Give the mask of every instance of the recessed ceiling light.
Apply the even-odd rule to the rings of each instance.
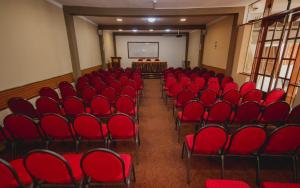
[[[165,32],[170,32],[172,30],[168,29],[165,29]]]
[[[118,29],[118,31],[123,31],[123,29]]]
[[[151,32],[155,31],[153,29],[149,29],[150,33]]]
[[[138,32],[138,30],[136,29],[131,30],[134,32]]]
[[[124,20],[121,18],[116,18],[117,23],[118,22],[122,22]]]
[[[181,18],[180,21],[182,22],[184,22],[188,19],[184,18]]]
[[[147,20],[148,22],[153,23],[156,21],[156,18],[152,17],[151,17],[147,18]]]

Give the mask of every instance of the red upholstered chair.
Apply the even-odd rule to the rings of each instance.
[[[276,182],[262,182],[261,184],[261,188],[300,188],[300,184],[298,183],[292,183]]]
[[[191,79],[190,78],[186,76],[182,76],[179,80],[179,81],[183,87],[187,87],[191,82]]]
[[[116,97],[117,95],[116,90],[112,87],[107,87],[103,89],[101,95],[102,95],[108,98],[110,103],[113,104],[115,104]]]
[[[266,157],[281,157],[288,158],[292,159],[293,163],[294,180],[295,179],[296,180],[297,165],[296,158],[297,153],[297,149],[299,149],[300,143],[300,126],[294,125],[287,125],[279,127],[272,132],[263,149],[260,153],[260,156],[265,158]]]
[[[224,149],[224,152],[222,158],[222,164],[223,169],[222,169],[224,172],[224,159],[225,157],[234,156],[247,157],[256,158],[257,162],[256,173],[256,178],[257,184],[259,181],[259,157],[258,153],[260,149],[261,149],[267,138],[267,134],[263,127],[258,125],[247,125],[240,128],[230,136]]]
[[[122,88],[121,82],[117,80],[115,80],[110,83],[110,87],[114,88],[116,93],[116,95],[120,95]]]
[[[263,95],[261,90],[255,89],[253,89],[249,91],[244,95],[243,95],[242,99],[242,103],[245,102],[250,101],[254,101],[260,103],[262,99],[262,95]]]
[[[23,159],[17,159],[10,162],[8,162],[2,159],[0,159],[0,187],[3,188],[24,188],[28,186],[32,183],[32,179],[31,178],[25,169],[23,165]]]
[[[270,124],[277,125],[281,125],[285,123],[289,115],[290,108],[289,104],[285,102],[280,101],[271,104],[264,109],[264,111],[263,111],[259,121],[263,124]]]
[[[78,81],[75,86],[78,93],[79,94],[81,95],[83,90],[86,88],[91,87],[88,81]]]
[[[183,85],[180,83],[177,82],[173,84],[167,92],[166,99],[165,97],[166,103],[167,104],[169,98],[173,99],[177,99],[176,98],[179,92],[180,93],[183,89]]]
[[[78,143],[78,140],[76,139],[74,131],[71,125],[66,118],[57,114],[51,113],[53,114],[46,114],[42,117],[40,121],[40,125],[43,131],[46,135],[47,140],[46,143],[46,148],[49,148],[49,144],[52,142],[62,142],[67,141],[71,142],[75,144],[75,150]]]
[[[246,183],[244,181],[232,180],[225,180],[221,179],[223,180],[217,179],[210,179],[205,182],[205,188],[250,188],[250,186]]]
[[[189,101],[193,99],[194,99],[195,96],[193,91],[185,89],[178,93],[178,94],[175,100],[174,99],[173,108],[173,117],[175,114],[175,110],[179,108],[181,108]]]
[[[240,101],[240,96],[241,98],[239,91],[237,90],[230,90],[226,92],[225,92],[222,97],[223,100],[228,102],[232,104],[234,106],[235,106],[239,105]]]
[[[139,121],[138,107],[136,105],[134,101],[130,96],[126,95],[123,95],[119,96],[116,102],[116,109],[118,113],[123,113],[135,118],[135,119]]]
[[[261,102],[263,103],[262,104],[263,106],[267,106],[271,104],[272,103],[279,101],[284,97],[285,93],[286,92],[282,89],[275,89],[271,91],[267,94],[267,95],[265,100]]]
[[[163,84],[162,87],[162,97],[166,96],[171,87],[175,82],[176,84],[176,78],[173,76],[167,76],[165,80],[164,86]]]
[[[225,144],[227,140],[227,134],[224,128],[218,125],[208,125],[200,129],[194,134],[187,135],[183,144],[182,153],[182,159],[186,154],[187,158],[187,182],[190,183],[190,161],[192,156],[213,156],[222,158],[221,157],[222,151]]]
[[[255,89],[256,89],[256,84],[253,82],[250,81],[245,83],[240,87],[240,93],[242,97],[249,91]]]
[[[227,125],[229,119],[232,112],[232,108],[231,104],[225,101],[220,101],[218,102],[217,102],[208,109],[208,112],[205,112],[204,115],[204,120],[205,124],[208,123],[219,123],[225,125]]]
[[[114,109],[111,105],[107,97],[100,95],[98,95],[94,97],[91,102],[91,113],[101,119],[107,119],[113,114],[114,110]]]
[[[38,113],[42,115],[42,114],[49,113],[55,113],[63,115],[64,113],[60,106],[58,102],[52,98],[44,96],[45,97],[41,97],[36,100],[36,106]]]
[[[139,89],[138,85],[136,81],[132,79],[128,79],[125,85],[125,86],[129,86],[133,88],[137,91],[139,90]]]
[[[234,112],[231,118],[231,123],[242,125],[256,123],[258,120],[260,113],[260,105],[256,102],[252,101],[248,101],[248,102],[243,103],[237,107],[237,108],[236,112]]]
[[[33,187],[39,187],[43,185],[50,185],[58,187],[59,186],[70,186],[74,187],[79,188],[81,187],[81,183],[83,176],[80,166],[80,160],[83,154],[69,154],[61,155],[52,151],[48,150],[33,150],[26,155],[24,159],[24,165],[26,169],[32,178],[33,180]]]
[[[208,83],[207,88],[208,89],[213,91],[218,94],[220,93],[220,84],[217,82],[210,82],[212,83]]]
[[[60,89],[66,87],[73,87],[71,83],[70,85],[70,83],[66,81],[61,81],[63,82],[60,82],[58,86],[59,88]]]
[[[55,90],[49,87],[42,87],[39,91],[39,95],[45,97],[49,97],[57,101],[58,102],[60,102],[60,100],[59,96]]]
[[[231,90],[237,90],[238,88],[238,84],[234,82],[230,82],[226,84],[225,83],[224,89],[223,87],[222,94],[223,94]]]
[[[87,87],[83,89],[81,94],[82,98],[85,103],[86,106],[90,106],[90,103],[93,98],[97,95],[97,92],[95,88],[93,87]]]
[[[128,154],[119,154],[111,150],[102,148],[96,148],[98,149],[93,149],[84,154],[81,160],[81,168],[83,172],[85,181],[84,182],[91,186],[96,185],[105,185],[109,184],[116,185],[126,185],[130,187],[132,177],[135,182],[135,176],[134,165],[132,161],[132,157]]]
[[[194,84],[195,82],[198,86],[200,90],[203,90],[206,85],[206,82],[204,78],[202,77],[196,77],[194,81]]]
[[[32,118],[38,118],[39,114],[30,102],[22,98],[18,97],[14,97],[14,98],[9,99],[8,104],[8,106],[11,111],[16,114],[23,114],[28,116]]]
[[[199,91],[200,91],[200,87],[198,86],[199,85],[194,82],[191,82],[187,87],[187,89],[192,91],[194,93],[194,97],[198,97]]]
[[[234,81],[232,77],[230,76],[226,76],[222,79],[221,84],[221,86],[224,90],[224,88],[226,84]]]
[[[181,128],[182,124],[185,123],[191,123],[196,124],[196,128],[197,128],[197,124],[201,125],[203,116],[205,109],[205,108],[202,102],[196,100],[192,100],[192,101],[187,102],[183,108],[183,110],[178,112],[177,115],[175,127],[177,129],[178,133],[178,142],[180,142]]]
[[[74,120],[73,127],[76,134],[78,140],[76,148],[76,151],[78,151],[79,145],[81,142],[86,141],[94,141],[99,142],[103,141],[105,145],[107,144],[108,132],[106,124],[101,123],[101,121],[96,117],[90,114],[85,113],[83,114],[79,114]]]
[[[134,88],[130,86],[124,86],[121,91],[121,95],[127,95],[131,97],[135,102],[138,102],[137,94],[137,90]]]
[[[95,79],[94,77],[91,81],[92,84],[95,89],[96,89],[98,95],[99,94],[100,94],[105,87],[107,87],[105,82],[102,81],[101,78],[97,77]]]
[[[128,77],[126,75],[122,75],[122,77],[121,75],[119,79],[120,81],[122,86],[125,86],[128,80]]]
[[[203,102],[204,106],[207,107],[211,107],[217,100],[217,94],[216,92],[209,89],[207,89],[201,93],[200,97],[200,101]]]
[[[88,109],[86,110],[83,102],[82,99],[79,98],[74,96],[70,96],[72,97],[67,97],[63,102],[65,112],[69,119],[73,119],[79,114],[83,113],[87,111],[88,113]]]
[[[225,76],[225,74],[223,73],[217,73],[216,76],[218,79],[220,84],[222,81]]]
[[[288,123],[293,124],[300,124],[300,105],[298,105],[294,107],[290,113],[288,119]]]
[[[63,101],[66,98],[70,96],[77,96],[77,94],[74,88],[70,83],[66,82],[62,82],[59,84],[59,88]]]

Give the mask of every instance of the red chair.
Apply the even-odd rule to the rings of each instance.
[[[203,90],[206,84],[206,82],[204,78],[202,77],[197,77],[196,79],[195,77],[194,84],[195,82],[198,86],[200,90]]]
[[[28,116],[32,118],[38,118],[39,114],[30,102],[22,98],[18,97],[14,97],[14,98],[9,99],[8,104],[8,106],[11,111],[16,114],[23,114]]]
[[[94,88],[96,89],[98,95],[99,94],[102,92],[102,91],[106,86],[105,82],[102,81],[101,78],[97,77],[95,78],[93,78],[91,82]]]
[[[178,131],[178,142],[180,142],[180,138],[181,132],[180,134],[182,124],[185,123],[195,123],[196,125],[196,130],[197,128],[197,124],[201,125],[202,121],[203,113],[204,115],[205,108],[202,102],[194,100],[193,100],[189,102],[184,105],[183,110],[178,112],[177,115],[175,127]]]
[[[182,91],[178,93],[177,97],[174,102],[173,105],[173,117],[175,114],[175,110],[179,108],[181,108],[189,101],[193,99],[194,99],[195,96],[193,91],[185,89],[183,90]]]
[[[88,81],[78,81],[75,86],[78,93],[81,94],[84,89],[90,87],[91,87]],[[69,88],[71,88],[70,86]]]
[[[31,178],[25,169],[23,165],[23,159],[17,159],[10,162],[8,162],[2,159],[0,159],[0,187],[3,188],[24,188],[32,184],[32,180]]]
[[[262,114],[259,121],[263,124],[264,124],[283,125],[286,121],[289,115],[290,107],[288,103],[279,101],[281,102],[277,102],[273,103],[266,107],[262,113]]]
[[[90,106],[90,103],[93,98],[97,95],[97,92],[95,88],[93,87],[87,87],[83,89],[81,94],[82,98],[86,105],[86,106]]]
[[[255,89],[256,89],[256,84],[253,82],[250,81],[245,83],[240,87],[240,93],[242,97],[249,91]]]
[[[231,76],[227,76],[223,78],[221,82],[221,86],[224,90],[224,88],[226,84],[234,81],[232,77]]]
[[[221,159],[221,154],[224,146],[227,140],[227,134],[224,128],[218,125],[208,125],[200,129],[194,134],[187,135],[183,144],[182,153],[182,158],[184,158],[184,153],[187,157],[187,179],[188,185],[190,182],[190,163],[191,157],[196,156],[211,156],[220,157]]]
[[[275,182],[262,182],[261,187],[262,188],[300,188],[300,184],[298,183],[291,183]]]
[[[187,86],[187,89],[192,91],[194,93],[194,97],[198,97],[199,91],[200,91],[200,87],[198,86],[199,85],[194,82],[193,82],[191,83]]]
[[[116,108],[117,112],[122,113],[124,113],[133,117],[137,120],[139,121],[138,108],[133,100],[130,96],[126,95],[120,95],[116,102]]]
[[[186,76],[182,76],[179,80],[179,81],[183,87],[187,87],[191,82],[191,79],[190,78]]]
[[[63,141],[70,141],[75,144],[75,149],[77,149],[78,141],[75,136],[74,130],[73,129],[71,125],[66,118],[57,114],[51,113],[53,114],[46,114],[42,117],[40,121],[40,125],[43,131],[46,135],[47,140],[46,143],[46,147],[48,150],[50,142]]]
[[[229,119],[232,112],[232,108],[231,104],[225,101],[218,101],[220,102],[216,102],[212,107],[208,109],[208,112],[205,112],[203,117],[205,124],[210,123],[220,123],[226,125],[227,125]]]
[[[261,90],[255,89],[253,89],[247,92],[247,93],[243,95],[242,99],[242,103],[249,101],[254,101],[260,103],[262,99],[262,95],[263,95]]]
[[[261,102],[263,103],[262,104],[263,106],[267,106],[271,104],[272,103],[280,101],[284,96],[285,95],[285,91],[282,89],[275,89],[271,91],[267,94],[267,95],[265,100]]]
[[[91,113],[101,119],[106,119],[110,117],[113,113],[115,111],[114,109],[111,105],[107,97],[100,95],[98,95],[94,97],[91,102]]]
[[[36,106],[38,113],[42,115],[42,114],[49,113],[55,113],[63,115],[64,113],[62,109],[60,107],[59,103],[55,100],[53,98],[47,97],[43,96],[45,97],[41,97],[36,100]]]
[[[61,81],[63,82],[60,82],[58,86],[59,88],[60,89],[66,87],[73,87],[71,83],[70,85],[70,83],[66,81]]]
[[[63,100],[68,97],[73,96],[77,96],[77,94],[74,88],[70,83],[66,82],[61,82],[59,85],[59,89]]]
[[[217,73],[216,76],[218,79],[220,83],[221,83],[221,82],[225,76],[225,74],[223,73]]]
[[[300,126],[294,125],[287,125],[279,127],[272,132],[264,147],[260,153],[260,156],[265,158],[266,157],[279,157],[288,158],[292,159],[293,163],[294,180],[295,179],[296,181],[297,169],[297,163],[296,161],[297,149],[299,149],[300,143]]]
[[[290,113],[288,119],[288,123],[293,124],[300,124],[300,105],[298,105],[294,107]]]
[[[231,123],[242,125],[256,123],[258,120],[260,113],[260,105],[256,102],[252,101],[248,101],[248,102],[243,103],[237,107],[237,108],[236,112],[233,113],[231,117]]]
[[[138,102],[137,95],[137,90],[130,86],[124,86],[121,91],[121,95],[127,95],[131,97],[135,102]]]
[[[203,102],[203,103],[205,107],[209,107],[213,105],[217,100],[217,94],[216,92],[209,89],[207,89],[201,93],[200,97],[200,101]]]
[[[166,76],[165,83],[166,84],[162,85],[162,97],[164,97],[168,92],[173,84],[176,83],[176,78],[173,76],[168,76],[167,78]]]
[[[0,126],[0,144],[6,145],[8,149],[9,149],[11,154],[11,158],[14,158],[14,153],[13,148],[14,150],[14,144],[15,144],[13,139],[11,135],[8,131],[7,128]]]
[[[222,158],[222,175],[224,172],[224,158],[227,157],[234,156],[256,158],[257,162],[256,171],[256,178],[257,184],[259,181],[259,157],[258,153],[261,148],[265,142],[267,138],[267,134],[263,127],[258,125],[247,125],[240,128],[230,136],[224,149],[224,152]]]
[[[122,86],[125,86],[128,80],[128,77],[126,75],[122,75],[119,79],[121,83]]]
[[[230,90],[226,92],[225,92],[222,97],[223,100],[228,102],[235,106],[239,105],[240,103],[240,96],[241,98],[239,91],[237,90]]]
[[[26,155],[24,159],[24,165],[26,169],[32,178],[33,180],[33,187],[39,187],[43,185],[54,186],[58,187],[59,186],[72,186],[77,188],[81,188],[81,183],[83,176],[80,166],[80,160],[83,154],[69,154],[61,155],[52,151],[48,150],[33,150]]]
[[[39,90],[39,94],[40,96],[49,97],[57,101],[58,102],[60,102],[59,96],[55,90],[49,87],[43,87]]]
[[[116,97],[117,95],[116,90],[112,87],[107,87],[103,89],[101,95],[102,95],[108,98],[110,103],[111,104],[115,104]]]
[[[232,180],[225,180],[221,179],[223,180],[217,179],[210,179],[205,182],[205,188],[250,188],[250,186],[246,183],[244,181]]]
[[[135,182],[135,172],[134,167],[131,156],[128,154],[118,154],[111,150],[102,148],[96,148],[98,149],[93,149],[84,154],[81,160],[80,164],[84,175],[85,181],[88,185],[95,186],[111,184],[114,185],[126,185],[130,187],[132,177]],[[83,185],[84,187],[87,185]]]
[[[110,119],[109,118],[108,123],[107,125],[110,137],[110,139],[108,142],[108,147],[110,147],[110,143],[116,141],[129,141],[134,140],[134,141],[136,145],[136,152],[137,154],[137,150],[140,145],[140,139],[138,126],[135,122],[133,118],[126,114],[121,113],[117,113],[113,115],[112,115]]]
[[[183,89],[183,85],[181,83],[177,83],[177,82],[173,84],[167,92],[165,100],[167,105],[168,101],[169,98],[173,99],[177,99],[176,98],[179,92],[180,93]]]
[[[139,88],[138,85],[136,81],[131,79],[128,79],[128,80],[125,85],[125,86],[129,86],[135,89],[136,91],[140,89]]]
[[[212,83],[208,83],[207,89],[211,90],[218,94],[220,93],[220,84],[217,82],[210,82]]]
[[[90,114],[84,113],[86,114],[79,114],[74,120],[73,127],[77,137],[78,143],[77,141],[76,151],[78,151],[80,143],[84,141],[104,141],[105,147],[107,143],[108,133],[107,127],[104,123],[103,125],[100,120],[94,116]]]
[[[121,82],[117,80],[115,80],[111,82],[110,85],[111,87],[115,89],[116,95],[120,95],[122,88]]]
[[[67,97],[63,102],[65,112],[68,117],[68,118],[73,119],[79,114],[86,112],[86,110],[83,102],[82,99],[79,98],[74,96],[70,96],[72,97]],[[88,110],[87,111],[88,113]]]
[[[233,82],[230,82],[226,84],[223,89],[223,93],[222,91],[223,94],[231,90],[237,90],[238,88],[238,87],[237,83]]]

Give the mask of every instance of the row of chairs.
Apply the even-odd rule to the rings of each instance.
[[[129,188],[132,181],[135,181],[135,173],[133,160],[131,156],[123,153],[119,154],[111,150],[104,148],[96,148],[84,153],[71,153],[62,155],[49,150],[33,150],[27,153],[25,157],[14,160],[10,162],[0,159],[0,188],[24,188],[33,185],[33,187],[50,186],[69,186],[79,188],[89,186],[99,185],[103,186],[108,185],[125,185]]]
[[[300,152],[300,126],[294,125],[288,125],[277,128],[270,134],[267,133],[263,126],[257,125],[247,125],[240,128],[232,134],[228,134],[222,126],[214,124],[203,127],[193,134],[187,135],[183,144],[182,151],[182,158],[187,155],[187,180],[190,184],[190,169],[191,157],[205,157],[209,156],[218,157],[221,162],[221,177],[224,178],[224,159],[228,157],[247,157],[256,159],[256,179],[258,184],[260,181],[260,159],[270,157],[279,157],[290,158],[293,162],[294,179],[297,180],[298,174],[298,159]]]

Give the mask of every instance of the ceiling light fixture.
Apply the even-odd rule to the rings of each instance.
[[[136,29],[131,30],[134,32],[138,32],[138,30]]]
[[[118,29],[118,31],[123,31],[123,29]]]
[[[168,29],[165,29],[165,32],[170,32],[172,30]]]
[[[150,33],[151,32],[155,31],[153,29],[149,29]]]
[[[153,17],[149,17],[148,19],[147,17],[147,21],[150,23],[154,23],[157,19]]]
[[[180,21],[182,22],[184,22],[188,19],[184,18],[181,18]]]
[[[121,18],[116,18],[117,23],[118,22],[122,22],[124,20]]]

